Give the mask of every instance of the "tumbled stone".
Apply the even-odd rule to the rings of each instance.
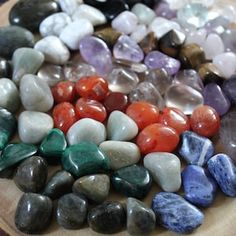
[[[146,206],[146,204],[134,198],[128,198],[127,201],[127,230],[130,235],[145,235],[149,234],[153,230],[154,230],[156,223],[156,219],[155,214],[151,209]]]
[[[214,155],[214,148],[213,144],[210,139],[200,136],[197,134],[190,131],[185,131],[182,135],[182,141],[179,150],[180,155],[184,158],[187,163],[200,166],[204,166],[209,159]]]
[[[116,67],[112,69],[112,70],[108,75],[106,79],[109,85],[109,90],[113,92],[119,92],[123,93],[128,94],[138,85],[139,81],[137,74],[129,69],[124,68],[120,67]]]
[[[148,170],[141,166],[136,165],[132,165],[130,166],[124,167],[116,171],[112,174],[111,179],[112,184],[116,191],[128,197],[132,197],[140,199],[144,198],[148,193],[150,190],[152,183],[152,179],[148,171]]]
[[[27,74],[35,74],[41,66],[43,63],[45,58],[43,54],[40,52],[36,50],[29,48],[19,48],[14,52],[12,61],[13,63],[13,81],[18,84],[23,76]]]
[[[235,91],[236,85],[236,76],[234,75],[232,76],[228,79],[224,81],[222,88],[223,91],[233,105],[234,104],[236,103],[236,89]]]
[[[79,47],[82,58],[89,64],[95,67],[96,70],[98,74],[105,75],[109,73],[111,71],[112,67],[112,62],[111,53],[108,47],[104,41],[98,38],[92,36],[90,37],[86,37],[81,40],[80,43]]]
[[[166,91],[165,98],[166,106],[168,107],[172,107],[180,109],[183,112],[187,115],[191,115],[195,108],[201,105],[203,105],[204,100],[202,94],[196,90],[189,86],[182,84],[174,84]]]
[[[47,168],[47,164],[44,159],[38,156],[32,156],[21,163],[18,167],[16,171],[16,173],[14,177],[14,181],[17,186],[21,191],[26,192],[30,192],[37,193],[41,191],[44,187],[46,183],[48,172]]]
[[[84,38],[85,36],[92,35],[94,31],[93,26],[87,19],[81,19],[74,21],[66,26],[61,33],[60,36],[59,36],[63,43],[64,43],[72,50],[78,50],[80,46],[80,40]]]
[[[22,142],[33,144],[36,144],[40,142],[45,138],[47,134],[53,127],[53,121],[51,117],[47,114],[41,112],[29,111],[25,111],[20,114],[20,115],[18,119],[18,130],[19,138],[20,138]]]
[[[85,175],[94,174],[98,173],[102,171],[106,171],[110,168],[109,164],[109,160],[107,158],[100,150],[96,145],[91,143],[85,142],[81,142],[80,144],[74,145],[67,148],[63,154],[62,159],[62,165],[65,170],[69,171],[69,172],[77,177],[80,177]]]
[[[109,160],[111,169],[113,170],[117,170],[124,167],[135,164],[140,161],[141,156],[140,151],[137,145],[131,142],[115,141],[105,141],[100,144],[99,147],[104,154],[106,155]]]
[[[85,197],[93,202],[97,203],[101,203],[105,201],[109,194],[110,186],[110,181],[109,176],[102,174],[99,174],[95,175],[91,175],[82,177],[76,180],[74,184],[73,185],[73,192],[77,194],[81,194],[85,196]]]
[[[234,29],[227,29],[222,35],[222,39],[224,43],[226,51],[231,51],[235,53],[236,52],[235,41],[236,30]]]
[[[145,54],[147,54],[152,51],[157,49],[158,45],[158,41],[154,33],[152,32],[149,33],[143,38],[141,42],[139,42],[139,45]]]
[[[16,130],[17,122],[17,121],[15,117],[12,113],[5,109],[0,107],[0,150],[2,150],[7,144],[10,140],[10,139],[14,134]]]
[[[176,17],[176,10],[172,8],[170,8],[170,4],[168,2],[162,1],[157,4],[156,5],[154,9],[157,16],[163,17],[167,19],[172,19]]]
[[[0,88],[1,94],[0,107],[4,108],[10,111],[11,112],[15,112],[19,109],[20,103],[19,91],[18,90],[16,86],[12,80],[6,78],[2,78],[1,80],[0,78]]]
[[[148,31],[146,25],[142,24],[141,24],[137,26],[135,30],[130,36],[131,39],[138,43],[143,40],[148,33]]]
[[[66,63],[69,59],[70,57],[70,53],[68,49],[64,44],[58,37],[54,36],[48,36],[40,40],[35,44],[34,48],[44,54],[45,58],[45,61],[50,63],[58,65],[62,65]]]
[[[0,165],[0,171],[1,171],[9,167],[13,166],[19,162],[24,160],[25,159],[30,157],[37,153],[37,147],[33,145],[29,144],[21,143],[18,143],[14,144],[8,144],[3,151],[1,156]],[[17,156],[16,154],[17,152]]]
[[[65,12],[69,15],[72,16],[72,15],[76,9],[78,5],[78,1],[76,0],[58,0],[58,2],[63,12]]]
[[[153,178],[164,191],[169,192],[176,192],[180,189],[181,185],[181,164],[179,159],[176,155],[169,153],[159,152],[155,152],[149,154],[144,157],[144,167],[149,170],[152,175]]]
[[[104,141],[105,141],[106,137],[106,131],[105,127],[102,123],[97,121],[90,118],[83,118],[75,123],[75,124],[71,126],[67,133],[67,138],[69,145],[72,145],[77,144],[81,142],[86,141],[94,143],[98,145]]]
[[[208,207],[209,206],[213,203],[215,196],[217,188],[217,185],[215,181],[212,177],[206,170],[199,166],[192,165],[188,165],[184,170],[182,173],[182,179],[184,191],[184,195],[185,199],[192,203],[192,204],[204,207]]]
[[[34,234],[41,233],[50,225],[51,218],[53,207],[52,201],[48,197],[33,193],[25,193],[20,199],[18,203],[15,215],[15,224],[18,230],[19,230],[24,233],[30,234]]]
[[[16,26],[6,26],[4,27],[0,27],[0,55],[1,57],[11,59],[12,56],[15,50],[22,47],[33,47],[34,43],[34,38],[33,34],[29,31],[23,28]]]
[[[72,193],[62,196],[58,201],[57,210],[56,215],[57,223],[62,227],[66,229],[77,229],[81,228],[85,221],[87,216],[88,206],[87,201],[84,199]]]
[[[48,181],[44,189],[42,194],[51,198],[52,200],[57,199],[66,194],[71,192],[72,190],[72,186],[74,182],[74,178],[73,177],[69,172],[62,170],[54,173],[50,179]]]
[[[12,74],[11,73],[12,70],[11,65],[6,59],[0,57],[0,78],[10,78]]]
[[[164,227],[168,229],[177,233],[189,233],[191,232],[202,224],[204,219],[204,216],[202,212],[194,206],[187,202],[185,199],[178,195],[173,193],[159,192],[153,199],[152,204],[152,208],[156,215],[157,221]]]
[[[200,47],[204,47],[203,46],[205,43],[207,35],[207,30],[205,28],[201,28],[196,30],[191,30],[191,31],[187,33],[186,38],[186,42],[187,46],[189,44],[196,44],[200,46]]]
[[[63,29],[70,23],[71,23],[71,19],[66,13],[60,12],[61,13],[56,13],[49,16],[42,21],[39,28],[40,34],[44,37],[53,35],[55,36],[59,36]]]
[[[208,169],[217,182],[219,186],[225,195],[232,197],[236,197],[236,177],[235,172],[236,174],[236,168],[234,163],[230,157],[228,155],[224,154],[217,154],[210,159],[207,164],[208,168]]]
[[[128,141],[134,138],[138,133],[138,127],[134,121],[128,116],[124,113],[119,111],[113,111],[110,115],[107,122],[107,131],[108,139],[118,141]]]
[[[93,208],[88,214],[88,216],[87,220],[90,227],[93,231],[103,234],[111,234],[116,233],[120,231],[124,228],[126,220],[126,214],[124,209],[121,203],[113,201],[114,202],[106,202]]]

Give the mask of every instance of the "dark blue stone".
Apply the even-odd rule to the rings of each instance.
[[[200,166],[204,166],[209,159],[214,155],[214,148],[213,144],[210,139],[200,136],[197,134],[193,132],[189,131],[185,131],[181,136],[181,144],[179,150],[180,155],[184,158],[187,163]]]
[[[217,187],[217,184],[210,174],[206,170],[199,166],[194,165],[190,165],[186,167],[182,173],[182,181],[185,195],[185,199],[194,204],[200,206],[207,207],[212,204],[212,203],[214,199]]]
[[[231,103],[236,104],[236,75],[234,75],[229,79],[224,81],[223,85],[222,87],[223,91],[227,97],[228,97],[231,102]]]
[[[232,197],[236,197],[236,168],[232,160],[228,155],[224,154],[218,154],[214,156],[208,161],[208,169],[213,177],[214,177],[221,189],[226,195]]]
[[[177,194],[164,192],[159,192],[154,198],[152,202],[152,208],[156,215],[157,221],[164,227],[168,229],[177,233],[189,233],[191,232],[202,224],[204,219],[204,216],[202,212],[183,198]]]

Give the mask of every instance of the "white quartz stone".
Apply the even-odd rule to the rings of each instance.
[[[106,140],[106,131],[105,127],[102,123],[90,118],[85,118],[78,121],[70,127],[70,128],[67,133],[67,139],[69,144],[71,145],[78,144],[85,141],[94,143],[98,145]]]
[[[59,36],[63,29],[70,23],[71,23],[71,19],[66,13],[60,12],[61,13],[56,13],[49,16],[42,21],[39,28],[40,34],[44,37],[52,35]]]
[[[29,111],[25,111],[20,114],[18,121],[18,131],[19,137],[22,142],[33,144],[36,144],[40,142],[45,138],[47,134],[53,127],[53,119],[47,114],[41,112]]]
[[[195,30],[188,33],[186,39],[186,44],[196,43],[197,44],[202,47],[203,47],[204,44],[206,40],[207,35],[207,31],[204,29],[198,29],[200,30]]]
[[[65,12],[69,15],[71,16],[75,11],[78,6],[81,2],[82,1],[72,0],[58,0],[60,6],[63,12]]]
[[[141,24],[137,26],[135,30],[131,35],[130,38],[134,40],[138,43],[143,40],[148,33],[148,31],[146,25],[142,24]]]
[[[39,51],[43,53],[45,57],[45,61],[52,63],[52,64],[61,65],[65,64],[69,59],[70,57],[70,53],[68,49],[65,45],[58,37],[54,36],[48,36],[40,40],[35,44],[34,48]]]
[[[181,164],[179,158],[175,155],[171,153],[157,152],[155,153],[151,153],[145,156],[144,161],[144,167],[149,170],[153,177],[153,178],[162,189],[167,192],[174,192],[178,191],[181,186]]]
[[[93,26],[89,20],[85,19],[81,19],[73,22],[68,25],[67,26],[61,33],[60,35],[60,39],[72,50],[78,50],[79,48],[79,44],[80,40],[86,36],[92,35],[94,31],[94,30]]]
[[[72,18],[74,20],[81,19],[85,19],[89,20],[92,24],[94,26],[105,24],[107,22],[106,18],[103,13],[99,10],[91,6],[85,4],[81,4],[76,10],[73,15]]]

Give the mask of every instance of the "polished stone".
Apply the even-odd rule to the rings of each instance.
[[[134,41],[138,43],[140,42],[147,36],[148,32],[146,25],[142,24],[141,24],[137,26],[135,30],[130,36],[130,38],[134,40]]]
[[[145,54],[147,54],[152,51],[157,49],[158,45],[158,40],[153,32],[151,32],[147,34],[139,43],[139,45]]]
[[[10,62],[5,59],[0,57],[0,78],[10,78],[12,74],[11,75],[12,71],[12,70]]]
[[[235,91],[236,85],[236,76],[234,75],[230,77],[230,79],[225,80],[223,84],[222,89],[225,94],[229,99],[232,104],[235,104],[236,102],[236,89]]]
[[[78,6],[78,4],[82,1],[78,0],[80,1],[74,0],[58,0],[58,2],[63,12],[67,13],[68,15],[72,16],[74,12]]]

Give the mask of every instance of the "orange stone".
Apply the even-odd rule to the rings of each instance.
[[[204,105],[196,108],[193,112],[190,118],[190,124],[193,131],[202,136],[209,137],[211,137],[218,133],[220,126],[220,118],[218,114],[215,109],[209,106]]]
[[[82,78],[76,82],[76,91],[78,95],[84,98],[87,98],[95,100],[100,101],[104,100],[109,91],[108,86],[108,84],[106,80],[99,76],[87,76]]]
[[[147,154],[153,152],[170,152],[174,151],[177,146],[179,142],[179,136],[177,132],[172,128],[164,125],[162,124],[157,124],[157,123],[148,126],[141,131],[137,138],[137,144],[143,154]]]
[[[140,101],[142,102],[134,102],[128,106],[127,111],[126,109],[126,114],[135,121],[138,126],[139,129],[141,130],[150,125],[158,122],[159,112],[159,108],[149,103]]]
[[[190,130],[190,122],[188,118],[182,111],[177,108],[166,108],[162,110],[162,112],[159,117],[159,123],[174,128],[178,133],[179,134],[183,133],[185,131]]]

